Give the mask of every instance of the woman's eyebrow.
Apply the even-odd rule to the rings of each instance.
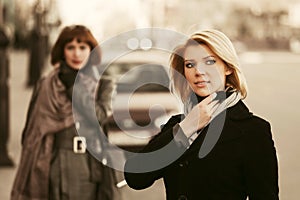
[[[209,55],[201,59],[205,60],[209,58],[215,58],[215,56],[213,55]]]
[[[210,55],[203,57],[202,60],[205,60],[209,58],[215,58],[215,56],[213,55]],[[184,62],[193,62],[196,60],[194,59],[185,59]]]
[[[184,62],[189,62],[196,61],[194,59],[185,59]]]

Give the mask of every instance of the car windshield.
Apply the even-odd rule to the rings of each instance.
[[[170,90],[168,89],[169,83],[169,78],[166,69],[164,69],[164,66],[157,64],[130,63],[120,63],[116,62],[109,65],[107,72],[117,80],[117,92],[121,93],[142,92],[167,92]]]

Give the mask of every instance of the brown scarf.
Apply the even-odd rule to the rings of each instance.
[[[28,112],[26,124],[22,136],[22,149],[21,158],[11,195],[11,200],[27,200],[31,199],[40,200],[44,200],[48,199],[49,175],[50,167],[50,163],[52,155],[52,150],[55,133],[73,125],[74,123],[72,112],[72,105],[66,94],[66,89],[58,77],[58,69],[55,69],[46,77],[40,80],[33,93]]]

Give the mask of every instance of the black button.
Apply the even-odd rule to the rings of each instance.
[[[184,195],[180,195],[178,198],[178,200],[187,200],[187,197]]]
[[[182,167],[186,166],[190,163],[187,161],[185,161],[178,164],[180,165],[178,166]]]

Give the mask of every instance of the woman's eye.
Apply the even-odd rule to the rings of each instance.
[[[191,68],[195,66],[193,63],[187,63],[184,65],[188,68]]]
[[[68,50],[70,50],[74,49],[74,46],[66,46],[67,51]]]
[[[80,49],[83,50],[87,49],[87,46],[80,46]]]
[[[212,59],[210,59],[206,61],[205,64],[208,65],[212,65],[216,63],[216,60]]]

